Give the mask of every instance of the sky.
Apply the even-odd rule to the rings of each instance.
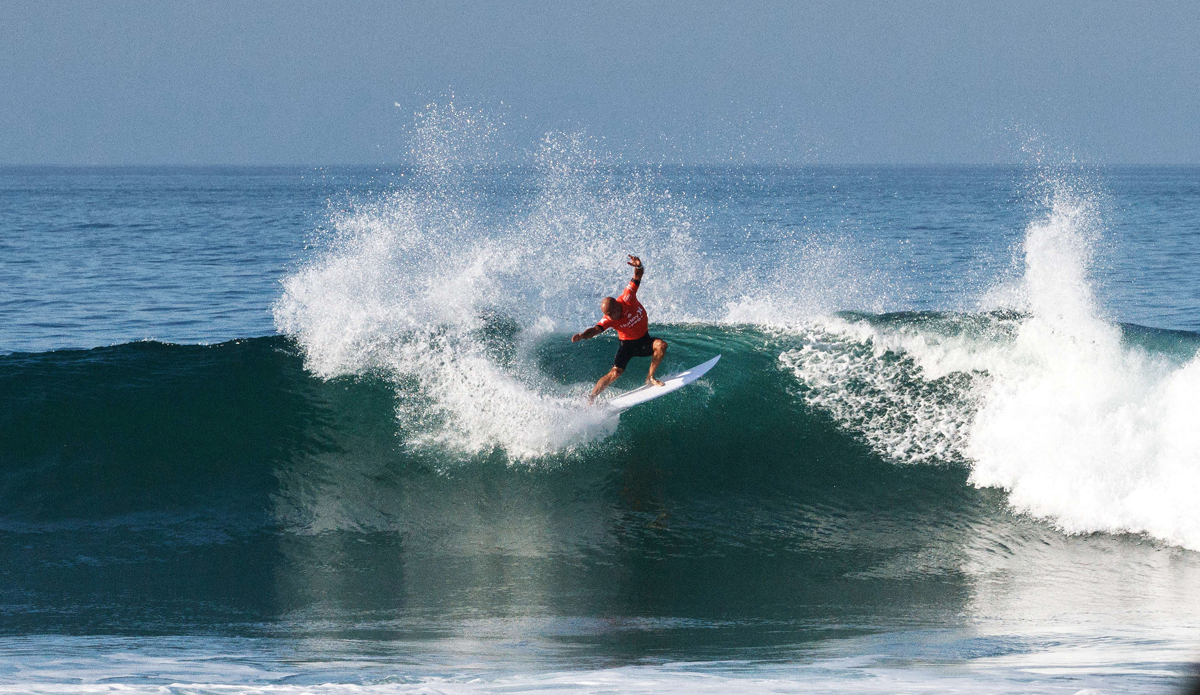
[[[518,154],[550,131],[584,132],[629,161],[657,163],[842,164],[964,164],[1016,162],[1029,141],[1046,142],[1087,162],[1102,164],[1200,164],[1200,2],[969,1],[855,2],[573,2],[433,2],[119,1],[0,0],[0,165],[315,165],[403,163],[415,115],[431,103],[481,110],[497,122]]]

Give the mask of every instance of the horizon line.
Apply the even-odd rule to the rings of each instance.
[[[1171,163],[1083,162],[1078,161],[1046,164],[1036,164],[1020,162],[831,162],[809,163],[769,162],[698,162],[617,162],[611,168],[678,168],[701,167],[742,168],[780,168],[803,169],[835,168],[1026,168],[1035,169],[1045,167],[1055,168],[1065,166],[1087,168],[1200,168],[1200,162]],[[404,163],[187,163],[0,163],[0,170],[6,170],[135,169],[359,169],[415,170],[417,165]],[[515,161],[462,168],[486,169],[491,168],[536,168],[535,165]]]

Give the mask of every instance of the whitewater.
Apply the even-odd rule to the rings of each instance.
[[[925,168],[648,166],[617,157],[586,134],[549,133],[513,162],[501,124],[483,112],[441,103],[418,112],[406,165],[387,169],[0,170],[0,278],[11,298],[0,310],[0,692],[534,692],[1167,692],[1183,684],[1200,649],[1200,506],[1200,315],[1196,314],[1200,176],[1195,169],[1108,169],[1063,165]],[[617,346],[610,335],[572,345],[570,336],[599,319],[599,301],[628,282],[627,252],[648,266],[640,292],[654,334],[670,342],[665,374],[723,355],[719,366],[697,384],[619,415],[585,404]],[[646,360],[634,360],[614,392],[638,387]]]

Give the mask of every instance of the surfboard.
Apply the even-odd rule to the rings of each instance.
[[[716,365],[721,356],[719,355],[707,361],[683,372],[662,378],[663,386],[646,385],[620,395],[608,401],[604,404],[608,408],[621,411],[678,390],[700,378]]]

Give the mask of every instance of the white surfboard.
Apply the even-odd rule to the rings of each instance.
[[[646,385],[620,395],[608,401],[604,405],[609,408],[621,411],[680,389],[698,379],[709,371],[719,360],[721,356],[719,355],[686,371],[663,378],[664,386]]]

